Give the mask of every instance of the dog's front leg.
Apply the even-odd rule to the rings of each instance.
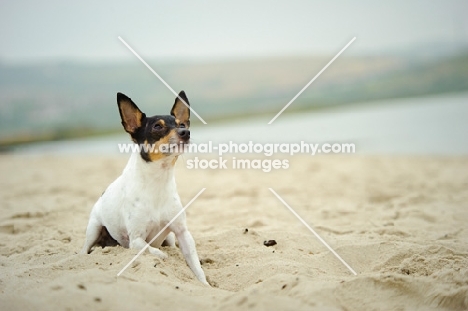
[[[174,232],[179,243],[179,247],[187,263],[190,268],[194,273],[198,280],[204,284],[210,286],[206,279],[204,272],[201,267],[199,258],[196,249],[195,242],[192,236],[186,227],[182,227],[175,231]]]

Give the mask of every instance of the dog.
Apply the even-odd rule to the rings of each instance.
[[[140,148],[140,153],[133,153],[122,173],[104,192],[92,208],[86,232],[86,240],[81,253],[89,254],[93,246],[98,245],[103,246],[118,244],[126,248],[141,250],[183,209],[176,187],[174,172],[174,166],[179,155],[183,153],[183,148],[166,149],[161,153],[162,146],[174,145],[183,146],[190,143],[190,113],[189,102],[184,91],[181,91],[176,99],[169,115],[156,115],[148,118],[130,98],[121,93],[117,93],[117,102],[123,127],[130,135],[133,142],[142,146],[153,146],[149,148]],[[163,245],[175,246],[175,238],[177,238],[180,249],[188,265],[200,282],[209,286],[204,273],[201,267],[194,240],[186,225],[186,214],[182,213],[154,240],[148,248],[150,253],[162,259],[168,258],[166,254],[158,248]]]

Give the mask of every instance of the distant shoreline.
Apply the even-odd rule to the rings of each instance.
[[[51,130],[44,133],[37,134],[31,133],[26,133],[13,136],[9,138],[0,139],[0,152],[7,152],[16,147],[33,143],[67,141],[65,140],[81,139],[111,135],[122,134],[121,128],[117,126],[114,128],[99,129],[90,127],[80,128],[74,128]],[[312,112],[329,111],[333,111],[334,109],[366,107],[380,102],[385,103],[389,100],[393,100],[417,98],[432,98],[442,96],[461,95],[467,92],[445,92],[443,93],[429,93],[423,96],[393,97],[376,99],[370,99],[366,101],[359,101],[343,103],[327,104],[316,105],[311,107],[297,106],[291,105],[285,113]],[[272,117],[278,111],[273,110],[261,112],[251,112],[247,114],[236,114],[215,116],[208,119],[210,124],[217,124],[228,121],[229,122],[240,120],[247,118],[264,117]],[[194,120],[192,123],[198,122],[198,120]],[[119,124],[118,119],[115,124]]]
[[[393,99],[337,106],[335,108],[308,110],[289,109],[271,125],[267,124],[278,111],[268,114],[260,114],[226,119],[222,121],[205,118],[208,124],[203,126],[200,122],[192,122],[193,142],[197,144],[210,142],[217,144],[229,142],[244,143],[251,141],[258,143],[297,143],[303,141],[314,143],[327,143],[331,142],[352,143],[356,145],[356,152],[362,154],[415,154],[464,155],[468,154],[468,147],[465,134],[468,130],[465,116],[468,115],[468,92],[425,97]],[[16,154],[119,154],[118,144],[130,142],[128,135],[121,128],[103,134],[57,141],[47,141],[13,146],[7,151]]]
[[[105,66],[77,63],[45,64],[6,66],[0,63],[0,149],[6,150],[11,146],[43,141],[56,141],[102,135],[120,131],[118,112],[115,105],[115,94],[120,91],[131,97],[148,114],[168,112],[167,108],[174,100],[173,96],[153,75],[138,64],[122,63]],[[240,119],[250,116],[272,117],[326,64],[326,58],[310,56],[311,57],[287,57],[280,59],[262,59],[233,62],[186,63],[157,65],[158,72],[175,87],[185,90],[195,110],[209,123],[214,123]],[[383,100],[435,96],[468,91],[468,51],[460,51],[460,54],[429,58],[404,56],[342,57],[328,69],[288,108],[287,112],[314,111],[357,105]],[[194,118],[192,124],[200,121]]]

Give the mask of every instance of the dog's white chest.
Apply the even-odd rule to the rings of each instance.
[[[155,167],[154,163],[148,164],[141,161],[138,154],[133,154],[121,176],[111,184],[101,198],[99,211],[103,222],[111,234],[121,245],[126,246],[133,235],[144,236],[148,242],[175,217],[182,208],[176,187],[172,166],[168,169]],[[160,233],[160,235],[154,243],[159,245],[170,231]],[[165,162],[160,166],[167,166]]]
[[[136,189],[131,195],[126,197],[124,201],[129,202],[122,207],[123,216],[128,218],[127,221],[128,223],[136,221],[140,223],[146,223],[152,227],[157,226],[164,227],[177,213],[180,209],[180,200],[177,193],[171,192],[173,187],[168,187],[165,184],[165,187],[155,187],[151,189],[144,188]],[[133,219],[137,216],[138,220]]]

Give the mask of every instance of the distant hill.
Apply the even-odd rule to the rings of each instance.
[[[56,139],[120,130],[120,123],[115,98],[118,91],[128,94],[148,115],[168,113],[175,98],[151,72],[136,59],[132,62],[112,64],[62,63],[22,65],[0,65],[0,144],[31,140]],[[195,63],[149,63],[176,91],[185,90],[194,109],[209,123],[219,118],[266,113],[275,114],[329,61],[329,57],[296,57],[243,60],[229,62]],[[428,58],[417,60],[401,56],[365,57],[342,57],[337,59],[297,100],[288,110],[311,109],[386,98],[407,97],[468,90],[468,53],[438,59]]]

